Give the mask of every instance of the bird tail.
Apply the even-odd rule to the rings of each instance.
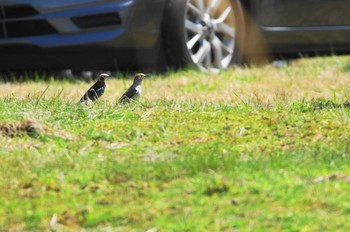
[[[130,101],[133,100],[125,95],[123,95],[119,100],[118,102],[121,104],[132,102]]]

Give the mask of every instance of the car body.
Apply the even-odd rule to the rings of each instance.
[[[0,10],[4,16],[0,16],[0,69],[6,70],[21,69],[57,69],[72,68],[85,70],[94,69],[105,69],[146,65],[151,65],[160,33],[160,27],[165,0],[118,0],[114,1],[106,0],[57,0],[53,1],[39,0],[14,0],[8,1],[0,0]]]
[[[245,56],[254,57],[261,47],[267,54],[287,56],[302,53],[332,52],[334,53],[350,51],[350,34],[349,1],[340,1],[319,0],[315,1],[293,0],[155,0],[40,0],[0,0],[0,70],[39,69],[69,69],[82,70],[131,69],[139,67],[194,64],[203,69],[211,68],[220,69],[227,68],[229,64],[244,61]],[[211,6],[216,13],[209,12]],[[226,22],[218,22],[220,17]],[[221,54],[227,50],[227,54]]]
[[[348,52],[350,49],[350,17],[348,17],[350,13],[350,1],[343,1],[339,0],[335,1],[323,0],[312,1],[298,0],[289,1],[287,0],[252,0],[243,2],[248,10],[250,16],[256,24],[264,39],[267,43],[271,52],[275,54],[316,53],[328,52],[326,53]]]

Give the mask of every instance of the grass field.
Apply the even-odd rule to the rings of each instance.
[[[265,231],[350,231],[350,108],[343,104],[350,96],[350,57],[335,57],[303,59],[278,68],[271,65],[246,68],[236,68],[217,74],[207,74],[192,70],[155,75],[144,81],[143,96],[140,101],[127,105],[117,105],[117,99],[133,80],[125,78],[114,78],[108,81],[105,95],[95,104],[82,105],[77,103],[91,83],[79,81],[51,81],[1,83],[0,97],[0,231]]]

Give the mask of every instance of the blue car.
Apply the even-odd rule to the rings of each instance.
[[[349,50],[350,22],[347,17],[350,6],[350,1],[331,1],[327,0],[311,1],[300,0],[286,1],[256,0],[0,0],[0,70],[4,71],[34,69],[110,70],[129,69],[144,67],[177,67],[187,65],[194,65],[201,69],[217,71],[260,55],[287,55],[308,52],[343,52]]]
[[[0,68],[4,70],[25,69],[64,69],[69,68],[81,70],[129,68],[140,66],[154,65],[157,50],[159,46],[160,27],[162,20],[162,14],[165,4],[164,0],[114,0],[49,0],[0,0]]]

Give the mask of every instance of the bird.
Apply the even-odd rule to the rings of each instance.
[[[123,103],[133,101],[131,100],[135,100],[140,97],[141,93],[141,85],[144,78],[148,76],[147,75],[142,73],[137,73],[134,78],[133,84],[129,87],[127,91],[123,94],[119,100],[119,103]]]
[[[80,102],[81,102],[90,101],[88,100],[94,101],[96,100],[103,95],[104,92],[106,87],[105,81],[108,77],[109,79],[109,75],[105,73],[101,73],[103,74],[100,74],[97,80],[87,91],[82,97],[80,100]]]
[[[346,100],[343,104],[345,108],[350,108],[350,101],[348,100]]]

